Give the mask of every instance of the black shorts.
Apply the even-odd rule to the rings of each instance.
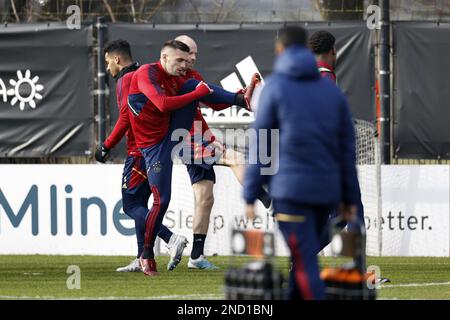
[[[187,169],[191,182],[192,185],[200,181],[204,180],[208,180],[213,182],[214,183],[216,182],[216,178],[213,166],[208,167],[196,164],[186,164]]]

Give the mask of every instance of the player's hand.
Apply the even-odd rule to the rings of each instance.
[[[204,81],[200,81],[197,85],[195,90],[203,96],[213,93],[213,91]]]
[[[255,88],[261,84],[261,77],[258,73],[254,73],[248,86],[244,88],[243,92],[246,105],[247,106],[245,108],[249,111],[253,111],[253,109],[251,103],[252,97],[255,91]]]
[[[245,99],[245,95],[247,91],[247,87],[240,89],[236,92],[237,97],[235,98],[240,102],[236,105],[238,105],[243,108],[249,111],[252,111],[249,103],[250,102]]]
[[[245,211],[247,218],[251,219],[249,220],[254,220],[256,217],[255,207],[254,204],[246,204]]]
[[[99,145],[101,146],[98,146],[95,153],[95,157],[96,161],[103,163],[105,163],[109,157],[110,155],[110,149],[108,149],[103,145]]]
[[[339,207],[339,212],[346,221],[351,221],[355,219],[357,215],[357,206],[355,205],[349,205],[341,203]]]
[[[224,145],[221,143],[217,141],[212,141],[210,145],[213,149],[214,154],[213,156],[217,157],[217,159],[221,157],[225,151]]]

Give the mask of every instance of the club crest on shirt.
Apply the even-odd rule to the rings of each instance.
[[[152,165],[152,168],[153,172],[158,173],[160,173],[162,169],[162,165],[161,165],[160,161],[157,161],[156,163]]]

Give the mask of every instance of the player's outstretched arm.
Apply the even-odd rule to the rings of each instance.
[[[196,86],[194,90],[185,94],[176,96],[167,96],[161,88],[156,75],[151,72],[145,72],[148,70],[144,69],[136,75],[138,77],[137,81],[139,90],[162,112],[168,112],[176,110],[196,100],[198,100],[212,92],[206,83],[201,82]]]
[[[201,101],[211,108],[217,111],[222,110],[231,106],[236,105],[251,111],[250,101],[252,97],[254,90],[256,86],[260,85],[261,81],[261,76],[257,73],[255,73],[252,78],[251,82],[248,87],[242,90],[242,89],[237,92],[231,92],[224,90],[224,89],[214,85],[208,85],[214,90],[214,94],[204,97]]]
[[[202,99],[202,103],[206,106],[216,111],[220,111],[235,105],[236,98],[235,95],[239,93],[233,93],[225,90],[217,86],[209,84],[207,85],[214,90],[214,94],[206,96],[205,99]],[[195,70],[190,70],[190,76],[194,79],[201,81],[206,82],[201,74]]]

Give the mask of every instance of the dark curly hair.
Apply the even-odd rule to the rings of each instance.
[[[120,40],[115,40],[110,42],[106,44],[104,50],[104,54],[107,53],[115,53],[128,58],[131,59],[132,57],[131,52],[130,45],[127,41],[119,39]]]
[[[335,38],[330,32],[326,31],[318,31],[313,34],[310,38],[308,42],[308,44],[310,48],[315,54],[319,54],[328,52],[334,48],[335,42]]]

